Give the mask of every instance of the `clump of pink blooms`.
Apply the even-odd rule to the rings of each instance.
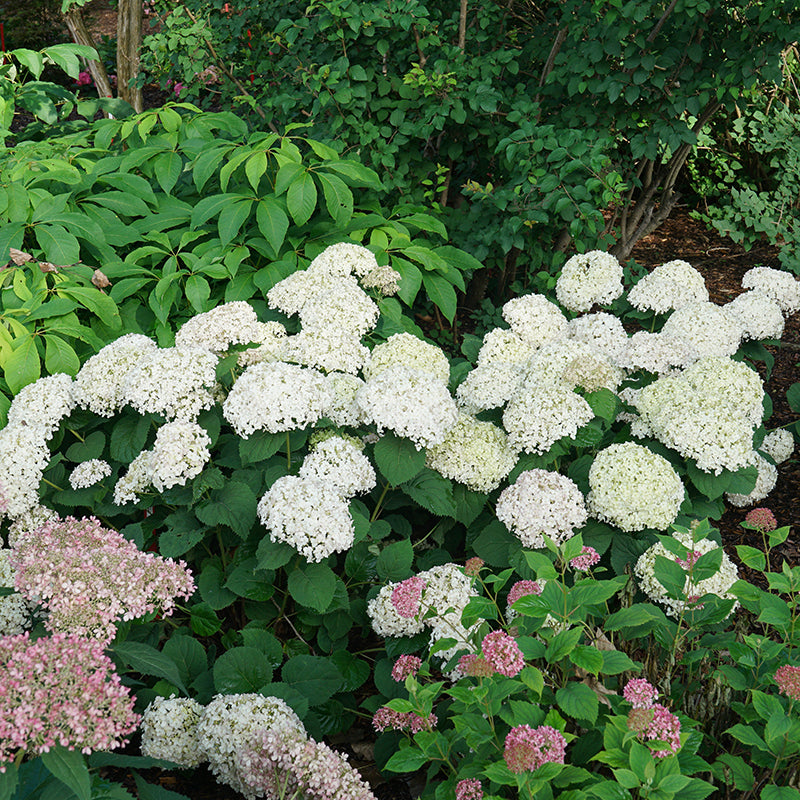
[[[748,512],[745,518],[745,522],[752,526],[763,533],[774,531],[777,527],[777,521],[772,511],[769,508],[759,507]]]
[[[482,786],[480,780],[476,779],[464,779],[459,781],[456,786],[455,796],[455,800],[482,800],[483,796]]]
[[[600,555],[593,547],[587,546],[583,546],[580,554],[570,560],[570,566],[575,570],[585,572],[600,561]]]
[[[670,749],[654,751],[655,757],[666,757],[677,753],[680,748],[680,720],[664,706],[654,702],[658,699],[658,691],[646,679],[633,679],[627,683],[623,691],[623,697],[634,707],[628,718],[629,728],[636,731],[648,741],[659,741],[666,742]]]
[[[688,552],[686,559],[675,558],[675,562],[685,570],[690,571],[700,558],[702,555],[701,551],[693,550]]]
[[[398,712],[384,706],[378,709],[373,716],[372,724],[376,731],[382,732],[388,729],[403,731],[408,731],[414,734],[424,730],[429,730],[435,727],[439,721],[436,715],[432,713],[425,717],[413,712]]]
[[[507,599],[508,606],[510,607],[523,596],[534,595],[541,595],[543,588],[538,582],[531,580],[522,580],[515,583],[509,591]]]
[[[472,557],[466,561],[464,571],[467,576],[474,577],[478,576],[484,564],[484,560],[478,557]]]
[[[109,643],[116,633],[116,619],[131,620],[159,610],[165,614],[172,613],[175,597],[189,598],[194,591],[194,582],[186,564],[139,551],[135,545],[116,532],[105,528],[95,518],[79,519],[69,517],[48,522],[18,539],[11,562],[16,571],[15,587],[20,593],[41,603],[49,612],[47,626],[52,632],[67,631]]]
[[[79,86],[87,86],[93,84],[93,80],[90,73],[87,71],[82,71],[78,73],[78,77],[75,82]]]
[[[376,800],[374,795],[355,769],[348,764],[346,755],[338,753],[323,743],[307,738],[295,731],[280,731],[264,730],[257,733],[249,745],[238,752],[237,769],[239,776],[249,795],[275,800],[279,798],[301,796],[310,800]]]
[[[514,677],[524,668],[524,657],[518,645],[513,637],[503,631],[493,631],[485,636],[482,643],[482,651],[485,658],[494,671],[508,677]]]
[[[791,699],[800,701],[800,666],[783,665],[775,671],[774,679],[778,685],[780,691],[787,695]]]
[[[466,654],[460,657],[457,667],[457,671],[463,675],[474,677],[487,677],[494,674],[494,669],[485,658],[476,654]]]
[[[565,760],[566,740],[560,731],[549,726],[541,726],[534,728],[526,724],[512,728],[506,736],[504,752],[504,759],[511,772],[518,773],[536,769],[546,763],[550,762],[563,764]]]
[[[400,655],[393,666],[391,673],[392,678],[398,682],[404,682],[407,677],[415,675],[421,666],[421,659],[413,655]]]
[[[423,591],[425,587],[425,581],[417,575],[401,582],[393,589],[391,599],[392,604],[399,615],[405,618],[411,618],[416,616],[420,609],[420,604]]]
[[[1,762],[12,761],[20,749],[32,755],[39,755],[58,745],[88,753],[97,750],[110,750],[127,744],[127,735],[136,730],[140,717],[133,712],[133,699],[128,688],[122,685],[110,658],[104,654],[102,643],[71,634],[57,634],[31,641],[27,632],[19,635],[0,637],[0,769],[5,770]]]
[[[629,681],[624,688],[623,693],[624,699],[637,709],[647,709],[652,708],[659,695],[658,691],[645,679],[637,678]]]

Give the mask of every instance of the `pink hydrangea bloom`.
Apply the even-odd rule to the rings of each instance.
[[[522,580],[515,583],[511,588],[508,595],[507,602],[509,606],[513,606],[513,604],[523,596],[534,595],[540,595],[543,587],[537,582],[532,580]]]
[[[83,86],[92,85],[93,81],[91,74],[87,71],[80,71],[78,77],[76,80],[76,85]]]
[[[589,546],[583,546],[580,555],[573,558],[570,562],[570,566],[577,571],[587,571],[593,566],[600,562],[600,554],[593,548]]]
[[[27,632],[20,635],[0,637],[0,762],[12,761],[20,748],[31,755],[41,754],[58,745],[88,753],[97,750],[110,750],[127,744],[127,735],[136,729],[140,718],[133,711],[133,699],[128,688],[122,685],[110,658],[104,654],[102,643],[71,634],[57,634],[31,641]]]
[[[508,767],[512,772],[517,773],[536,769],[547,762],[564,763],[565,755],[566,741],[560,731],[549,726],[541,726],[534,728],[526,724],[512,728],[505,738],[504,758]]]
[[[466,654],[461,656],[458,663],[457,670],[465,676],[480,677],[486,677],[494,674],[494,669],[485,658],[474,654]]]
[[[167,614],[172,613],[175,597],[189,598],[194,591],[194,581],[185,563],[162,558],[153,553],[144,553],[118,533],[105,528],[94,518],[80,520],[68,517],[47,522],[37,529],[20,537],[10,562],[16,570],[15,587],[21,594],[42,604],[50,612],[46,623],[52,632],[67,631],[107,642],[114,638],[117,619],[130,620],[157,611]]]
[[[393,679],[398,682],[403,682],[408,676],[415,675],[421,666],[421,658],[411,655],[401,655],[396,661],[392,669],[391,674]]]
[[[347,761],[347,756],[336,752],[326,745],[307,738],[295,730],[283,731],[264,730],[257,732],[250,743],[237,754],[237,770],[242,783],[248,790],[250,796],[273,798],[302,796],[308,800],[376,800],[374,795],[355,769]]]
[[[658,691],[645,679],[637,678],[629,681],[624,688],[623,693],[625,700],[631,704],[634,708],[641,709],[647,709],[652,708],[659,695]]]
[[[485,636],[482,643],[482,649],[485,659],[495,671],[508,677],[514,677],[524,668],[524,657],[515,639],[503,631],[493,631]]]
[[[777,529],[777,521],[772,511],[769,508],[759,507],[748,512],[745,518],[746,522],[762,532],[768,532]]]
[[[665,741],[669,746],[670,750],[661,750],[653,752],[656,757],[666,757],[677,753],[680,748],[680,720],[663,705],[655,704],[651,710],[653,715],[646,732],[646,738],[651,741]]]
[[[800,701],[800,667],[788,665],[784,665],[776,670],[774,678],[781,692],[782,692],[792,699]]]
[[[481,781],[477,779],[463,779],[456,784],[455,800],[482,800],[483,796]]]
[[[479,575],[481,569],[484,565],[484,560],[478,557],[472,557],[465,562],[465,574],[472,577]]]
[[[425,587],[425,581],[418,576],[414,576],[405,580],[400,583],[393,589],[391,599],[392,604],[399,615],[405,618],[411,618],[416,616],[420,609],[420,604],[422,593]]]
[[[384,706],[378,709],[374,714],[372,723],[374,728],[380,732],[390,729],[401,731],[408,731],[413,734],[423,730],[429,730],[435,727],[438,722],[436,715],[432,713],[425,718],[413,712],[398,712]]]
[[[702,555],[701,551],[693,550],[687,553],[686,559],[674,558],[675,562],[685,570],[690,571],[700,558]]]

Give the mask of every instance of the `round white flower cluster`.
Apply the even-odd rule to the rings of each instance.
[[[385,371],[400,367],[427,373],[440,382],[446,385],[450,377],[450,367],[448,358],[441,349],[411,334],[403,332],[394,334],[385,342],[376,346],[372,351],[369,361],[364,367],[363,374],[367,381],[377,377]]]
[[[232,301],[216,307],[209,311],[198,314],[186,321],[177,332],[175,338],[175,346],[180,349],[194,347],[199,347],[220,355],[233,344],[247,344],[259,342],[262,333],[256,313],[250,304],[244,301]]]
[[[328,247],[313,260],[307,269],[311,274],[328,275],[335,277],[344,277],[353,274],[360,278],[364,278],[379,267],[374,254],[367,248],[352,242],[341,242]]]
[[[567,333],[567,321],[561,310],[543,295],[537,294],[530,294],[509,300],[503,307],[502,312],[503,317],[513,331],[533,346],[537,347],[554,338],[564,338]]]
[[[361,280],[362,286],[366,289],[374,289],[384,296],[391,296],[397,293],[402,275],[387,264],[375,268],[365,275]]]
[[[568,322],[568,334],[569,338],[592,346],[606,356],[612,363],[620,364],[620,360],[628,345],[628,336],[619,318],[606,312],[600,312],[576,317]]]
[[[698,582],[691,581],[688,573],[684,590],[686,600],[670,598],[665,588],[655,577],[654,569],[656,557],[660,556],[672,560],[677,558],[659,541],[647,550],[637,560],[634,571],[642,589],[650,599],[666,606],[666,614],[678,618],[682,612],[695,606],[696,601],[704,595],[713,594],[725,599],[733,600],[734,596],[728,592],[738,578],[738,570],[723,550],[721,566],[715,575]],[[687,548],[697,558],[719,547],[718,543],[706,538],[693,542],[692,534],[687,532],[674,532],[673,537]],[[731,609],[732,614],[739,605],[738,600]]]
[[[343,277],[308,299],[299,312],[300,322],[304,329],[321,329],[334,328],[359,337],[374,328],[379,315],[378,306],[361,288],[353,277]]]
[[[345,498],[368,492],[376,486],[376,473],[369,460],[352,440],[338,436],[333,436],[316,444],[304,460],[299,472],[299,477],[317,480],[332,488]]]
[[[124,399],[141,414],[153,413],[162,415],[170,419],[196,419],[200,412],[213,406],[214,400],[211,391],[215,384],[217,356],[209,351],[198,347],[153,349],[145,352],[127,373],[123,388]]]
[[[521,391],[525,391],[533,386],[560,383],[571,390],[579,386],[588,391],[594,391],[604,387],[614,391],[622,380],[624,374],[605,355],[591,345],[572,339],[561,339],[548,341],[532,356],[528,364],[525,382]]]
[[[399,583],[391,583],[381,587],[377,596],[369,600],[367,607],[367,612],[373,629],[376,634],[383,637],[411,637],[422,631],[425,626],[422,613],[407,617],[399,614],[392,601],[393,592]]]
[[[666,335],[662,332],[655,333],[640,331],[633,334],[629,339],[626,347],[622,352],[619,363],[623,368],[630,370],[642,369],[655,374],[664,374],[675,368],[684,368],[695,362],[698,356],[693,345],[681,335]]]
[[[318,562],[335,552],[340,552],[353,546],[354,528],[347,501],[335,488],[317,479],[288,475],[278,479],[262,497],[257,506],[258,518],[267,529],[272,540],[287,543],[293,547],[310,562]]]
[[[162,491],[176,485],[185,485],[187,481],[199,475],[210,458],[210,450],[211,441],[206,431],[196,423],[183,420],[176,420],[160,427],[157,431],[150,461],[151,473],[150,481],[157,490]]]
[[[735,471],[747,463],[753,448],[753,432],[763,417],[763,388],[759,376],[745,364],[726,358],[708,357],[699,360],[678,375],[661,377],[641,390],[636,401],[638,410],[657,438],[686,458],[694,458],[700,469],[718,474],[724,469]]]
[[[62,420],[71,414],[77,404],[73,389],[74,381],[69,375],[60,373],[50,376],[41,378],[21,389],[13,399],[7,413],[7,424],[11,426],[23,426],[37,428],[45,440],[49,440],[59,427]]]
[[[791,432],[787,430],[778,428],[767,433],[759,449],[771,458],[776,464],[780,464],[789,459],[793,452],[795,445],[794,438]]]
[[[584,398],[562,384],[532,386],[528,391],[518,391],[510,400],[503,414],[503,424],[508,434],[510,446],[527,452],[540,454],[546,452],[559,438],[566,437],[574,438],[579,428],[589,422],[594,416],[592,409]]]
[[[31,627],[31,612],[33,608],[33,604],[20,594],[16,593],[0,597],[0,636],[11,636],[20,634]],[[9,557],[13,551],[7,549],[0,549],[0,587],[13,589],[15,585],[15,571],[9,562]]]
[[[178,698],[173,695],[169,698],[157,697],[145,708],[141,722],[141,751],[144,756],[173,762],[183,768],[190,769],[196,767],[206,759],[200,749],[198,739],[198,727],[205,708],[191,698]]]
[[[524,376],[524,365],[512,362],[491,362],[486,364],[480,364],[468,373],[465,379],[456,389],[456,397],[461,408],[470,413],[476,414],[484,410],[501,407],[517,392]]]
[[[319,272],[312,272],[307,269],[294,272],[271,287],[267,293],[267,300],[270,307],[282,311],[288,316],[298,314],[309,299],[317,293],[333,286],[342,276],[333,276]]]
[[[216,695],[204,709],[197,727],[198,750],[204,760],[208,761],[210,769],[218,781],[226,784],[252,798],[239,776],[238,765],[240,750],[249,745],[255,733],[266,730],[282,733],[298,733],[305,736],[304,726],[293,710],[283,701],[275,697],[268,697],[258,694],[241,694],[237,695]]]
[[[743,338],[756,340],[771,339],[780,339],[784,330],[784,318],[780,306],[773,298],[761,291],[751,290],[739,295],[723,307],[728,314],[735,318],[743,330]]]
[[[365,417],[377,426],[379,433],[389,429],[399,436],[409,438],[417,448],[428,447],[442,442],[446,434],[455,423],[458,415],[456,405],[445,384],[429,372],[409,367],[395,366],[380,371],[375,377],[371,377],[357,393],[356,400]]]
[[[749,494],[726,493],[725,497],[733,506],[742,507],[752,505],[766,498],[772,491],[777,483],[778,473],[775,466],[757,452],[753,452],[747,466],[756,466],[758,474],[755,486]]]
[[[540,469],[533,469],[521,473],[514,484],[503,490],[496,504],[496,517],[519,538],[524,547],[534,549],[546,547],[544,534],[559,545],[574,535],[575,531],[586,523],[587,514],[583,495],[572,480],[558,473]]]
[[[256,337],[252,341],[258,344],[258,347],[248,349],[241,352],[238,359],[238,365],[244,368],[257,363],[283,360],[287,337],[287,331],[283,325],[275,321],[263,323],[257,323],[256,330]]]
[[[110,465],[105,461],[101,459],[91,459],[80,463],[73,469],[69,477],[70,486],[74,489],[86,488],[95,484],[111,474],[112,470]]]
[[[145,450],[135,457],[128,467],[126,474],[120,477],[115,485],[113,498],[113,502],[117,505],[123,505],[138,502],[138,495],[150,487],[152,482],[153,464],[152,466],[153,450]]]
[[[669,316],[661,332],[664,337],[681,337],[690,343],[699,357],[710,356],[731,356],[737,351],[744,331],[737,317],[711,302],[696,302],[684,305]]]
[[[483,367],[498,364],[513,364],[522,366],[526,364],[537,349],[537,346],[524,339],[512,330],[496,328],[487,332],[484,336],[478,356],[477,363],[479,367]]]
[[[674,260],[657,267],[637,282],[628,293],[628,300],[638,310],[651,310],[659,314],[665,313],[672,309],[678,309],[690,303],[708,301],[709,297],[703,276],[686,261]]]
[[[126,334],[103,348],[95,355],[90,357],[83,365],[76,375],[73,389],[78,405],[104,417],[112,417],[126,402],[124,387],[128,374],[146,354],[151,353],[157,349],[156,343],[149,338],[139,334]]]
[[[800,310],[800,282],[789,273],[785,271],[766,267],[754,267],[746,272],[742,280],[742,287],[746,289],[754,289],[764,293],[774,300],[785,314],[791,314]]]
[[[324,375],[313,369],[283,362],[265,362],[248,367],[235,382],[223,405],[223,416],[232,426],[237,435],[247,439],[255,430],[266,430],[272,434],[304,427],[315,422],[323,415],[330,400],[328,385]]]
[[[517,460],[517,454],[509,445],[506,433],[490,422],[479,421],[467,413],[461,412],[455,425],[450,429],[441,443],[427,449],[427,465],[444,476],[463,484],[474,492],[489,492],[496,489],[513,468]]]
[[[593,250],[586,253],[572,256],[564,265],[556,284],[556,297],[561,305],[571,311],[580,312],[588,311],[594,304],[607,305],[622,294],[623,290],[622,282],[623,268],[617,259],[612,255],[599,250]]]
[[[329,392],[329,400],[323,415],[329,419],[336,425],[340,427],[356,427],[363,421],[363,415],[356,401],[357,392],[364,386],[364,381],[356,376],[347,373],[331,372],[326,376]]]
[[[5,514],[13,519],[39,505],[39,487],[44,471],[51,460],[44,429],[22,425],[9,424],[0,431],[0,498],[3,502]]]
[[[627,532],[648,529],[666,530],[675,520],[685,492],[681,479],[666,459],[642,446],[632,442],[625,442],[611,445],[598,453],[593,462],[589,472],[590,493],[586,496],[589,512],[593,517],[612,524]]]
[[[329,372],[341,372],[355,374],[361,369],[369,357],[369,350],[361,342],[360,338],[343,329],[328,326],[317,328],[307,328],[286,339],[282,351],[285,360]]]

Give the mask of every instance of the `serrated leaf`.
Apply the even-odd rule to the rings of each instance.
[[[190,626],[193,632],[199,636],[211,636],[215,633],[220,630],[222,623],[218,616],[208,603],[205,602],[194,605],[191,609],[190,618]]]
[[[290,594],[295,601],[301,605],[314,609],[320,613],[325,611],[330,605],[336,589],[336,575],[326,564],[318,563],[310,563],[297,566],[288,576],[288,587]]]
[[[387,433],[375,444],[374,451],[375,462],[380,472],[391,485],[396,486],[410,480],[422,470],[425,464],[425,450],[418,450],[410,440]]]
[[[164,678],[180,689],[184,694],[189,695],[179,673],[177,666],[167,655],[142,642],[126,641],[115,645],[113,651],[126,665],[143,674]]]
[[[410,576],[413,559],[413,547],[410,541],[406,539],[388,545],[381,550],[377,560],[376,567],[379,578],[383,581],[397,581],[402,580]]]
[[[72,790],[80,800],[91,800],[92,795],[91,786],[91,779],[86,762],[82,754],[76,750],[69,750],[65,747],[57,745],[41,755],[42,760],[46,768],[60,781]]]
[[[214,664],[213,672],[215,689],[220,694],[258,693],[262,685],[271,682],[273,671],[272,666],[265,654],[256,648],[250,647],[235,647],[220,655]]]
[[[456,517],[456,510],[452,482],[431,469],[425,468],[402,486],[403,492],[424,508],[439,516]]]
[[[413,772],[424,766],[429,762],[429,758],[421,751],[412,746],[403,748],[393,754],[383,769],[393,772],[403,773],[404,772]]]
[[[341,688],[343,682],[341,674],[334,664],[327,659],[322,657],[307,655],[299,655],[291,658],[283,665],[281,674],[283,681],[306,697],[311,707],[323,704]]]
[[[229,527],[242,538],[246,538],[256,520],[256,510],[257,500],[256,496],[250,487],[238,481],[231,480],[220,489],[212,491],[210,501],[206,504],[197,508],[195,512],[200,520],[209,525],[223,524]]]
[[[274,570],[287,564],[296,553],[292,547],[282,542],[274,542],[269,535],[262,537],[256,551],[257,569],[263,569]]]

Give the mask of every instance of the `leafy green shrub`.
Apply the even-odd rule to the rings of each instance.
[[[10,49],[24,48],[38,50],[44,46],[54,45],[65,40],[69,36],[60,14],[61,6],[60,0],[28,0],[24,5],[11,0],[0,0],[0,19],[4,24],[5,45]]]

